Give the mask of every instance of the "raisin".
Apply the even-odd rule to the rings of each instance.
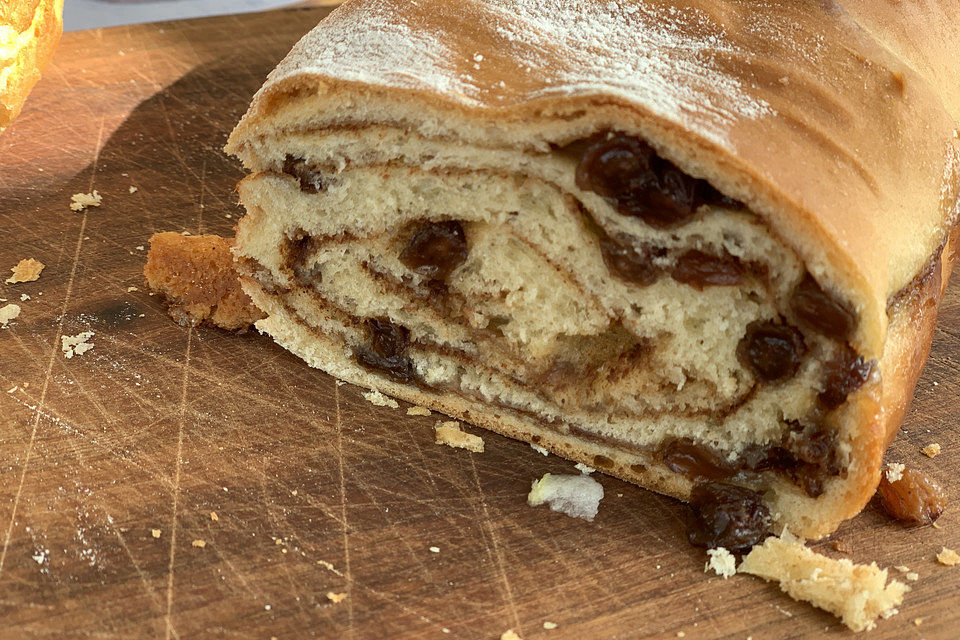
[[[860,388],[867,380],[872,369],[872,362],[867,362],[849,346],[845,344],[831,360],[825,363],[824,370],[823,389],[819,395],[820,404],[827,410],[832,410],[844,403],[849,394]]]
[[[824,291],[808,273],[794,290],[790,302],[791,310],[801,324],[828,337],[843,341],[848,340],[856,327],[856,315],[847,303]]]
[[[775,382],[794,375],[799,367],[804,349],[804,343],[801,334],[793,327],[771,321],[761,321],[757,320],[748,325],[744,336],[738,345],[737,354],[741,362],[751,370],[756,378],[763,382]]]
[[[398,326],[383,318],[371,318],[366,321],[368,336],[368,342],[366,346],[355,350],[355,357],[358,363],[367,368],[383,372],[398,380],[405,382],[413,381],[414,375],[413,364],[411,360],[404,352],[409,343],[409,332],[406,328]]]
[[[893,483],[889,480],[886,473],[882,474],[878,490],[882,507],[892,517],[898,520],[921,524],[931,524],[941,516],[947,504],[947,495],[938,483],[921,472],[913,469],[904,469],[901,478]]]
[[[400,261],[414,272],[428,279],[443,281],[459,266],[465,261],[468,255],[468,250],[463,227],[459,221],[445,221],[441,222],[425,222],[418,225],[414,230],[408,242],[400,254]]]
[[[681,224],[693,216],[702,201],[699,194],[703,181],[688,176],[670,162],[658,156],[650,146],[636,138],[619,133],[615,134],[600,134],[591,140],[579,162],[575,176],[577,187],[591,191],[615,202],[619,214],[639,217],[652,227],[667,228]]]
[[[729,286],[741,284],[743,276],[743,269],[739,261],[731,255],[714,256],[695,250],[690,250],[681,255],[671,273],[674,280],[701,290],[707,286]]]
[[[699,482],[724,479],[736,474],[736,470],[715,452],[706,447],[698,445],[689,439],[679,439],[669,443],[662,452],[662,459],[665,466],[695,482]]]
[[[650,252],[646,250],[639,250],[629,244],[619,242],[607,236],[602,236],[599,241],[601,253],[604,261],[611,272],[626,281],[642,286],[650,285],[658,279],[660,271],[654,264]]]
[[[326,187],[326,183],[322,174],[309,168],[305,160],[288,154],[285,158],[282,169],[283,173],[292,176],[298,180],[301,191],[308,193],[318,193],[323,191]]]
[[[733,551],[745,550],[762,541],[767,535],[771,522],[768,508],[764,505],[758,492],[737,486],[711,482],[695,486],[690,497],[690,505],[693,511],[693,521],[688,536],[692,544],[709,548],[723,547]]]

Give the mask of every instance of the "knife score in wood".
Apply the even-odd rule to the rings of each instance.
[[[947,2],[925,2],[901,16],[890,2],[757,3],[707,0],[679,6],[662,1],[350,0],[305,36],[270,75],[225,147],[249,170],[238,191],[247,213],[238,226],[234,253],[242,289],[265,315],[255,326],[310,364],[346,381],[426,406],[694,504],[701,522],[692,539],[706,545],[745,548],[782,526],[804,537],[820,537],[860,511],[876,490],[884,452],[899,427],[929,349],[938,306],[957,252],[960,181],[958,71],[949,59],[959,43]]]

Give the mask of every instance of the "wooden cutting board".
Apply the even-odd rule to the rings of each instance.
[[[685,543],[682,504],[603,476],[606,495],[593,524],[525,505],[531,481],[546,472],[573,473],[573,464],[485,432],[486,453],[474,454],[433,444],[434,417],[408,417],[403,409],[372,406],[357,389],[311,369],[261,335],[182,328],[169,321],[159,301],[144,292],[141,274],[147,238],[158,229],[229,235],[240,211],[233,189],[242,171],[220,148],[268,71],[327,10],[311,9],[66,34],[51,67],[16,122],[0,139],[0,270],[30,256],[48,265],[38,282],[0,286],[0,297],[21,305],[23,314],[0,334],[0,632],[2,638],[497,638],[510,627],[526,639],[661,637],[763,639],[838,637],[848,633],[833,617],[781,595],[777,587],[743,575],[726,580],[704,573],[704,552]],[[960,504],[947,510],[938,528],[903,529],[870,506],[834,536],[848,543],[852,560],[906,566],[920,574],[899,615],[881,623],[871,638],[957,638],[960,567],[942,567],[933,559],[942,546],[960,548]],[[906,423],[887,457],[930,472],[960,501],[960,439],[955,432],[960,406],[960,288],[954,285],[945,301],[931,356]],[[61,337],[92,330],[94,350],[68,360],[61,349]],[[70,195],[95,189],[103,196],[103,205],[77,214],[69,209]],[[920,454],[921,446],[938,441],[945,452],[932,461]],[[815,548],[838,557],[828,540]]]

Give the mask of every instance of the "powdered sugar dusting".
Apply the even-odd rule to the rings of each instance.
[[[654,114],[697,131],[714,141],[722,142],[729,127],[740,118],[757,118],[773,112],[769,104],[745,91],[741,80],[723,71],[717,60],[747,56],[724,36],[724,28],[700,10],[651,2],[579,0],[419,0],[367,0],[348,3],[304,37],[271,75],[266,86],[299,74],[312,74],[391,87],[429,91],[470,106],[505,106],[548,96],[601,95],[621,97]]]

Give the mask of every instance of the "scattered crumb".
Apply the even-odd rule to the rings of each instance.
[[[905,576],[906,580],[911,581],[918,581],[919,579],[919,574],[915,572],[908,572]]]
[[[900,463],[891,463],[886,466],[885,473],[887,479],[890,483],[894,483],[900,480],[905,469],[905,465]]]
[[[918,627],[922,624],[923,620],[923,619],[918,617],[913,620],[913,624]]]
[[[21,302],[25,302],[31,300],[31,296],[25,293],[22,293],[20,297]]]
[[[902,573],[907,573],[910,571],[909,567],[908,567],[904,565],[898,565],[893,568]]]
[[[921,451],[923,454],[930,458],[933,458],[941,453],[941,445],[938,443],[932,443],[924,447]]]
[[[547,456],[549,455],[549,451],[545,448],[535,444],[531,443],[530,442],[530,447],[537,452],[543,455],[543,456]]]
[[[582,463],[576,463],[575,468],[583,474],[589,475],[595,472],[596,470]]]
[[[874,563],[867,565],[855,565],[848,559],[832,559],[817,553],[806,547],[802,541],[785,530],[780,537],[770,537],[762,544],[754,546],[739,566],[739,572],[752,574],[765,579],[779,582],[781,589],[794,599],[806,601],[839,617],[847,626],[855,631],[874,628],[877,616],[886,618],[896,613],[909,586],[894,579],[887,584],[887,570],[882,570]]]
[[[678,631],[676,635],[676,637],[680,638],[684,638],[686,635],[684,631]]]
[[[206,546],[206,542],[201,539],[197,539],[192,541],[192,546],[194,547],[203,548]]]
[[[0,328],[5,328],[9,322],[18,317],[21,311],[21,306],[14,304],[8,304],[0,308]]]
[[[102,197],[95,189],[91,193],[87,194],[83,193],[78,193],[71,196],[71,202],[70,209],[78,212],[90,207],[99,207],[102,202]]]
[[[138,190],[139,189],[135,186],[131,185],[128,190],[130,194],[136,193]]]
[[[556,629],[558,625],[556,623],[548,621],[543,622],[543,628],[547,630],[551,630]]]
[[[833,541],[832,546],[834,550],[844,554],[851,554],[851,549],[848,542],[843,539],[837,539]]]
[[[515,632],[511,629],[509,629],[500,635],[500,640],[522,640],[522,638]]]
[[[135,292],[139,291],[139,288],[135,286],[131,286],[127,288],[127,292]]]
[[[41,273],[45,266],[43,263],[31,258],[19,260],[18,264],[11,268],[12,274],[5,282],[9,284],[37,281]]]
[[[430,416],[431,412],[428,408],[420,406],[412,406],[407,408],[406,415],[415,416]]]
[[[429,551],[433,553],[439,553],[440,551],[440,549],[439,548],[435,546],[431,546],[430,548],[429,546]]]
[[[371,390],[362,394],[365,399],[375,406],[386,406],[395,409],[399,408],[398,402],[392,398],[384,395],[376,390]]]
[[[705,565],[704,572],[709,571],[711,569],[718,575],[722,576],[726,579],[731,576],[736,574],[736,558],[726,549],[722,547],[712,549],[708,549],[709,560]]]
[[[344,593],[337,593],[330,591],[326,594],[328,599],[332,602],[336,604],[342,601],[347,597],[347,593],[343,592]]]
[[[960,555],[958,555],[956,551],[942,546],[941,552],[937,554],[936,558],[939,563],[948,566],[954,566],[960,563]]]
[[[161,534],[161,529],[152,529],[151,532],[153,538],[160,538]]]
[[[317,560],[317,564],[323,567],[337,575],[343,577],[343,574],[333,566],[330,562],[323,560]]]
[[[450,421],[444,422],[438,421],[435,427],[435,440],[436,444],[445,444],[452,447],[465,449],[477,453],[482,453],[484,450],[484,442],[481,437],[461,431],[459,427],[459,423],[455,421]]]
[[[210,513],[210,517],[212,521],[219,521],[219,519],[218,515],[215,511],[211,511]]]
[[[95,335],[92,331],[86,331],[73,336],[61,336],[61,348],[66,358],[69,359],[75,356],[79,356],[94,348],[94,344],[87,341]]]
[[[603,487],[589,475],[554,475],[547,472],[541,479],[533,481],[532,486],[527,498],[528,505],[535,507],[547,503],[551,509],[567,515],[592,521],[598,512],[599,504],[604,494]]]

